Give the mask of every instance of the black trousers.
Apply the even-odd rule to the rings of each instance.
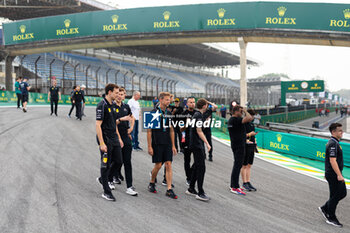
[[[56,100],[50,99],[51,109],[51,114],[55,113],[57,116],[57,112],[58,100]],[[55,106],[55,110],[54,108]]]
[[[203,132],[205,135],[208,142],[211,147],[211,150],[209,152],[209,158],[212,158],[213,147],[212,144],[212,134],[210,129],[208,130],[204,130]]]
[[[81,113],[82,107],[82,103],[81,102],[77,102],[75,103],[76,111],[76,117],[80,119],[81,119],[82,115],[82,111]]]
[[[113,180],[113,174],[115,174],[115,170],[122,164],[122,156],[121,147],[119,146],[107,145],[107,161],[103,161],[103,158],[104,152],[100,151],[101,157],[101,166],[100,170],[102,183],[104,191],[104,192],[109,194],[111,193],[111,189],[109,187],[108,182],[112,182]]]
[[[17,108],[20,108],[20,106],[22,99],[22,94],[18,93],[16,93],[17,97]],[[23,103],[22,101],[22,105],[23,107]]]
[[[72,105],[68,115],[70,116],[73,110],[74,110],[75,104],[73,102],[71,103]]]
[[[240,171],[242,167],[245,154],[245,148],[243,145],[242,147],[236,148],[232,148],[233,153],[234,157],[234,163],[231,175],[231,182],[230,187],[233,188],[239,188],[239,179]]]
[[[329,215],[332,220],[336,215],[335,215],[337,204],[338,206],[339,201],[346,197],[347,193],[345,182],[338,181],[337,177],[335,176],[327,176],[326,174],[326,180],[328,181],[330,194],[329,200],[324,204],[323,208]]]
[[[180,150],[184,149],[183,148],[183,143],[181,143],[182,135],[182,134],[179,127],[176,127],[174,131],[175,131],[175,146],[178,152],[179,152],[179,148],[180,146]],[[178,146],[179,144],[179,147]]]
[[[205,173],[206,169],[205,164],[205,154],[204,149],[193,149],[194,161],[194,165],[191,180],[190,184],[190,188],[193,189],[195,188],[195,183],[197,182],[198,189],[198,193],[199,195],[204,193],[203,186]]]
[[[123,164],[119,166],[115,175],[117,178],[121,173],[121,169],[122,165],[124,165],[125,178],[127,187],[128,188],[133,186],[132,181],[133,181],[132,174],[132,165],[131,161],[132,155],[132,142],[130,138],[126,135],[126,136],[121,135],[122,139],[124,143],[124,147],[121,149],[122,153]]]
[[[187,147],[185,147],[184,150],[184,168],[186,176],[186,180],[190,181],[191,179],[193,168],[194,165],[193,164],[191,168],[191,158],[192,150]]]

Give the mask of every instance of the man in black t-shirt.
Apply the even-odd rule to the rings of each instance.
[[[177,196],[174,192],[172,188],[172,163],[173,157],[177,152],[175,147],[174,136],[174,129],[169,123],[169,119],[166,115],[171,115],[171,112],[167,111],[167,108],[170,102],[170,93],[166,92],[161,92],[159,95],[159,106],[152,111],[151,112],[153,116],[160,119],[160,129],[148,129],[147,134],[148,152],[152,157],[152,162],[155,164],[152,173],[151,180],[148,188],[150,192],[157,193],[155,186],[155,180],[159,171],[163,164],[165,164],[166,172],[167,189],[166,196],[171,197],[169,198],[177,199]]]
[[[205,201],[209,201],[209,198],[204,191],[203,187],[205,172],[205,152],[204,143],[206,146],[209,152],[211,148],[203,132],[204,124],[204,118],[203,114],[206,110],[208,106],[208,102],[204,98],[197,100],[197,107],[198,111],[194,113],[193,117],[194,123],[190,130],[190,135],[189,146],[193,153],[194,157],[194,167],[192,173],[189,189],[185,193],[189,195],[195,196],[197,200]],[[197,181],[198,193],[195,189],[195,184]]]
[[[325,177],[329,185],[330,197],[328,201],[321,207],[319,209],[328,224],[333,225],[339,227],[343,226],[338,220],[335,214],[337,205],[338,205],[339,201],[346,197],[347,193],[345,182],[342,172],[344,164],[343,159],[343,152],[339,142],[343,135],[342,125],[338,123],[333,123],[329,126],[329,130],[331,133],[331,138],[328,142],[326,146],[325,171]]]
[[[191,157],[192,151],[189,146],[190,136],[190,127],[183,127],[181,128],[182,136],[182,143],[184,150],[184,168],[186,176],[186,183],[189,187],[190,183],[193,169],[193,165],[192,168],[190,164],[191,162]],[[197,110],[195,110],[195,98],[193,97],[189,97],[187,101],[187,103],[188,109],[184,111],[182,115],[187,116],[189,116],[184,119],[185,123],[186,121],[190,121]]]
[[[231,148],[233,152],[234,158],[234,165],[232,170],[231,177],[230,192],[240,195],[246,195],[240,187],[239,184],[239,176],[245,154],[246,132],[244,124],[253,120],[254,119],[242,106],[237,105],[232,108],[232,117],[228,121],[228,129],[230,137],[231,144]],[[243,118],[243,111],[245,115]]]
[[[75,105],[73,102],[73,98],[72,100],[74,94],[76,90],[76,86],[73,86],[73,90],[71,92],[70,96],[71,104],[71,108],[67,116],[69,118],[71,118],[71,114],[74,109]]]
[[[29,98],[29,93],[30,87],[28,83],[27,84],[28,78],[27,80],[26,76],[20,84],[20,88],[22,93],[22,103],[23,109],[22,107],[23,112],[27,112],[27,105]]]
[[[116,100],[117,110],[119,118],[118,130],[124,145],[122,149],[122,155],[124,167],[125,177],[127,188],[126,193],[132,196],[136,196],[138,194],[132,184],[133,181],[132,176],[132,166],[131,162],[132,150],[132,140],[131,133],[133,130],[135,119],[132,115],[132,112],[128,104],[125,104],[123,101],[125,100],[126,92],[124,88],[119,88],[119,94]],[[122,163],[117,169],[115,176],[116,184],[120,184],[122,180],[124,180],[123,176],[121,175],[121,171]]]
[[[55,80],[52,81],[53,85],[50,87],[48,95],[48,101],[50,101],[51,109],[51,114],[49,115],[53,115],[54,112],[56,116],[58,116],[57,113],[57,111],[58,101],[61,100],[61,94],[58,87],[57,86],[57,81]],[[55,111],[53,106],[53,105],[55,105]]]
[[[241,170],[241,174],[243,182],[243,186],[245,190],[250,191],[257,191],[256,189],[250,182],[251,167],[253,163],[256,149],[256,146],[255,137],[257,133],[255,131],[255,127],[253,123],[254,122],[248,122],[246,123],[245,124],[246,135],[245,156],[243,161],[243,165]],[[249,109],[248,111],[250,115],[254,118],[255,112],[253,109]]]
[[[110,201],[116,201],[111,191],[116,188],[113,183],[113,176],[117,167],[121,166],[122,162],[122,155],[121,148],[124,146],[117,128],[117,125],[119,122],[117,110],[117,107],[113,101],[116,99],[119,93],[119,87],[114,84],[107,84],[105,88],[105,94],[103,100],[97,105],[96,112],[96,126],[97,140],[99,145],[101,156],[101,177],[97,178],[97,181],[103,186],[104,192],[102,195],[103,198]]]
[[[205,134],[207,140],[211,147],[212,148],[208,151],[209,157],[208,155],[208,160],[212,162],[213,160],[213,154],[212,156],[213,151],[212,140],[212,136],[211,127],[207,127],[203,129],[203,133]],[[203,116],[205,121],[209,121],[211,125],[212,117],[213,112],[216,112],[217,107],[214,103],[208,102],[208,106],[207,110],[203,113]]]
[[[79,84],[77,87],[76,85],[76,90],[73,94],[72,99],[74,105],[75,103],[76,111],[76,119],[82,120],[82,111],[81,113],[82,105],[82,100],[85,105],[85,100],[84,96],[81,91],[80,88]]]

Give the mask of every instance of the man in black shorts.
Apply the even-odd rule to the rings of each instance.
[[[342,125],[339,123],[333,123],[329,126],[329,130],[331,133],[331,138],[328,142],[326,146],[325,171],[325,177],[327,181],[329,186],[330,196],[328,201],[321,207],[319,209],[328,224],[338,227],[342,227],[343,226],[338,220],[335,213],[339,201],[346,197],[347,193],[346,187],[345,180],[342,174],[344,164],[343,159],[343,152],[339,142],[343,135]]]
[[[113,184],[113,174],[115,174],[115,169],[122,164],[122,154],[121,149],[123,146],[123,141],[122,141],[117,128],[117,124],[119,121],[117,111],[117,107],[113,101],[116,99],[119,93],[119,87],[114,84],[107,84],[105,88],[105,94],[103,100],[97,105],[96,112],[96,126],[97,140],[99,145],[101,156],[101,177],[97,178],[97,181],[103,186],[104,192],[102,195],[103,198],[110,201],[116,201],[111,191],[116,188]]]
[[[236,104],[232,109],[232,116],[228,122],[228,129],[230,137],[231,144],[231,148],[233,152],[234,158],[234,165],[232,170],[231,177],[230,191],[235,194],[240,195],[246,195],[246,193],[240,188],[239,183],[239,176],[245,154],[246,132],[244,124],[253,120],[254,118],[242,107]],[[246,114],[243,118],[243,111]]]
[[[193,118],[195,120],[194,124],[191,128],[190,133],[190,139],[189,146],[193,153],[194,157],[194,167],[192,173],[190,185],[186,193],[186,194],[190,195],[195,196],[197,200],[205,201],[209,201],[209,198],[204,191],[203,187],[205,172],[205,152],[204,143],[210,152],[211,147],[206,138],[203,132],[204,124],[204,120],[205,120],[203,115],[206,110],[208,106],[208,102],[204,99],[199,99],[197,102],[197,107],[198,111],[194,113]],[[195,188],[196,181],[198,188],[198,194]]]
[[[255,127],[253,123],[254,122],[247,122],[245,125],[246,134],[247,138],[246,142],[245,155],[243,162],[243,165],[241,170],[241,174],[243,182],[243,186],[245,190],[250,191],[257,191],[256,189],[250,182],[251,167],[253,163],[255,151],[256,151],[256,146],[255,137],[257,133],[256,131],[255,133]],[[253,118],[255,114],[255,111],[249,108],[248,112]]]
[[[132,166],[131,162],[132,150],[132,140],[131,133],[133,129],[134,125],[135,119],[132,115],[131,109],[130,109],[129,105],[124,103],[126,92],[124,88],[119,88],[119,95],[116,100],[117,110],[119,118],[118,130],[124,145],[122,149],[122,155],[127,189],[126,193],[132,196],[136,196],[138,194],[132,184],[133,180],[132,179]],[[117,170],[115,177],[116,182],[114,183],[120,184],[122,180],[125,180],[121,174],[121,165]]]
[[[53,85],[50,87],[48,95],[48,101],[50,101],[51,109],[51,114],[49,115],[53,115],[54,112],[57,117],[57,111],[58,101],[61,100],[61,93],[59,92],[59,88],[57,86],[57,81],[55,80],[52,81]],[[54,104],[55,106],[55,111],[54,108]]]
[[[28,79],[26,78],[24,78],[22,82],[21,81],[20,86],[22,94],[22,100],[23,112],[27,112],[27,105],[29,98],[29,93],[30,87],[28,83],[27,84]]]
[[[164,162],[166,170],[166,175],[167,187],[166,196],[175,199],[179,198],[174,192],[172,188],[172,164],[173,156],[177,153],[174,140],[175,138],[174,132],[174,128],[169,124],[169,118],[166,117],[166,115],[171,115],[171,112],[167,111],[167,107],[170,102],[170,93],[166,92],[161,92],[159,95],[159,106],[151,112],[153,116],[160,119],[160,129],[148,129],[147,134],[148,152],[152,157],[152,162],[155,164],[153,169],[150,183],[148,187],[150,192],[157,193],[155,186],[155,180],[160,169]]]

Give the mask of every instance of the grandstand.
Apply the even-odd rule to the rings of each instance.
[[[200,72],[194,73],[187,72],[179,67],[171,69],[171,64],[166,68],[142,64],[138,64],[143,60],[136,58],[135,63],[125,61],[126,57],[118,60],[114,58],[113,53],[106,56],[112,59],[107,59],[94,56],[88,56],[82,55],[78,50],[73,53],[60,52],[37,54],[16,57],[15,61],[22,67],[33,74],[34,79],[31,79],[31,84],[39,91],[46,92],[50,81],[50,77],[54,77],[58,80],[58,84],[67,94],[74,84],[86,84],[88,95],[98,95],[102,90],[106,82],[114,82],[121,86],[125,86],[129,96],[135,90],[141,91],[143,96],[151,98],[161,91],[170,91],[176,93],[177,96],[184,97],[191,95],[196,96],[204,96],[205,92],[205,87],[213,83],[229,86],[236,89],[237,99],[239,91],[238,92],[239,85],[233,80],[226,78],[214,76],[213,74]]]

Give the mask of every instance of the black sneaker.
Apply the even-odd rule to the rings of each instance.
[[[249,188],[250,186],[251,191],[257,191],[257,189],[253,186],[252,185],[249,181],[248,184]]]
[[[202,194],[200,194],[196,195],[196,199],[201,201],[205,201],[206,202],[210,200],[210,198],[204,193]]]
[[[208,161],[213,162],[213,161],[212,157],[209,157]]]
[[[319,210],[326,221],[328,220],[329,216],[328,214],[323,207],[318,207],[318,211]]]
[[[190,189],[187,189],[185,193],[192,196],[197,196],[198,194],[198,192],[194,189],[188,188]]]
[[[121,173],[118,178],[120,179],[118,180],[124,181],[124,178]]]
[[[178,197],[174,192],[172,189],[170,189],[166,191],[166,196],[167,196],[173,199],[178,199]]]
[[[54,114],[52,113],[49,115],[52,116]]]
[[[101,177],[97,177],[96,180],[99,184],[103,186]]]
[[[148,187],[148,190],[153,193],[157,193],[157,191],[155,187],[155,183],[150,183]]]
[[[121,184],[121,182],[119,178],[113,177],[113,183],[116,184]]]
[[[166,179],[163,179],[162,184],[163,186],[167,186],[167,183]],[[173,183],[171,186],[173,189],[175,187]]]
[[[102,195],[102,199],[103,198],[109,201],[116,201],[116,200],[112,193],[108,194],[109,193],[103,193]]]
[[[340,228],[344,226],[340,223],[336,217],[332,218],[334,219],[328,218],[328,221],[327,219],[326,223]]]
[[[244,189],[245,190],[251,192],[249,191],[253,191],[252,190],[248,183],[243,183],[243,185],[242,185]]]

